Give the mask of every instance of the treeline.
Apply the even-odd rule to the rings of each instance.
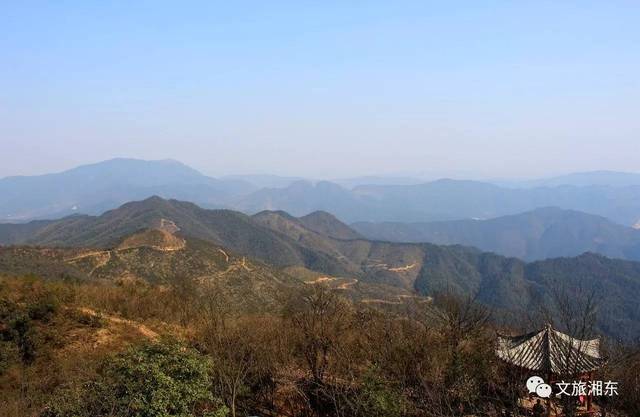
[[[489,311],[472,300],[445,294],[435,297],[433,303],[409,304],[393,312],[352,304],[336,292],[315,284],[282,296],[280,310],[249,313],[237,310],[214,284],[183,280],[171,286],[154,286],[138,282],[111,284],[47,281],[31,278],[0,278],[0,416],[82,417],[237,416],[324,416],[383,417],[487,415],[494,416],[520,413],[518,398],[524,394],[524,375],[500,362],[494,355],[495,332]],[[637,348],[609,346],[610,364],[598,377],[620,381],[620,395],[606,406],[633,417],[640,414],[639,386],[640,360]]]

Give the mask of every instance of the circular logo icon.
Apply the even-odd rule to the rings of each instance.
[[[528,388],[529,393],[535,393],[536,391],[536,387],[541,384],[544,384],[545,382],[541,377],[537,376],[532,376],[527,380],[526,384],[527,390]]]
[[[535,391],[538,396],[542,398],[549,398],[551,395],[552,391],[552,387],[546,383],[542,383],[537,386]]]

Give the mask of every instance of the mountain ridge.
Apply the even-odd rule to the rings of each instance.
[[[487,251],[520,258],[528,261],[565,256],[576,256],[589,251],[620,259],[640,260],[640,231],[632,228],[616,224],[603,217],[572,210],[566,210],[555,207],[546,207],[523,213],[482,220],[461,220],[445,222],[417,223],[406,223],[390,222],[374,223],[358,222],[350,226],[369,239],[386,240],[400,242],[429,242],[437,244],[459,244],[471,246]]]
[[[253,191],[254,187],[249,183],[238,180],[219,180],[204,175],[194,169],[174,160],[149,161],[126,158],[117,158],[92,164],[81,166],[57,173],[34,176],[17,176],[0,179],[0,219],[15,221],[30,219],[60,217],[75,213],[92,214],[100,214],[107,210],[117,207],[125,202],[157,195],[198,201],[202,204],[218,205],[228,198]]]
[[[255,213],[265,210],[282,210],[296,216],[302,216],[317,210],[330,212],[344,222],[420,222],[443,221],[478,218],[484,219],[520,213],[543,207],[553,206],[603,216],[616,223],[631,226],[640,220],[640,186],[632,185],[623,187],[591,186],[585,187],[571,186],[525,188],[508,188],[484,182],[465,180],[442,179],[415,185],[362,185],[349,190],[338,185],[325,182],[315,184],[302,181],[281,189],[263,189],[233,200],[229,206],[247,213]]]
[[[594,171],[587,171],[571,173],[547,178],[518,181],[499,181],[494,183],[514,187],[542,187],[540,186],[550,187],[567,185],[578,186],[602,186],[623,187],[627,186],[640,185],[640,173],[605,170],[596,170]]]
[[[296,216],[303,216],[318,210],[329,212],[344,222],[430,222],[477,218],[484,219],[520,213],[549,205],[603,216],[616,223],[631,226],[640,222],[640,187],[634,179],[639,173],[582,173],[567,175],[584,179],[577,181],[546,182],[533,187],[522,184],[517,188],[489,182],[466,180],[442,179],[431,182],[357,185],[350,189],[330,181],[308,181],[290,177],[256,176],[254,184],[250,183],[251,176],[229,176],[217,179],[209,177],[175,160],[148,161],[120,158],[79,167],[59,173],[28,177],[8,177],[0,180],[0,222],[22,222],[34,219],[59,218],[75,213],[97,215],[130,201],[143,199],[153,195],[193,202],[208,208],[226,208],[254,214],[264,210],[282,210]],[[283,187],[260,188],[265,185],[278,185]],[[612,174],[615,181],[605,179]]]

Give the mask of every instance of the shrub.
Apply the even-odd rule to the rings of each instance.
[[[359,415],[370,417],[401,417],[403,410],[403,405],[404,401],[401,394],[395,390],[378,375],[372,369],[364,375],[363,382],[358,398]]]
[[[30,316],[23,311],[17,304],[5,299],[0,299],[0,342],[8,342],[14,345],[23,364],[28,365],[32,363],[35,359],[36,349],[36,333]],[[4,368],[9,367],[6,353],[3,357]],[[2,349],[6,352],[10,348],[6,347]]]
[[[0,376],[2,376],[7,370],[15,360],[16,353],[15,352],[15,346],[9,342],[3,341],[0,338]]]
[[[164,341],[160,343],[149,343],[108,358],[100,368],[98,379],[86,385],[82,396],[74,403],[67,400],[70,393],[61,393],[61,398],[53,402],[42,417],[101,416],[144,417],[163,417],[226,416],[226,411],[219,401],[214,401],[210,389],[209,369],[210,365],[207,359],[194,350],[186,348],[177,343]]]
[[[173,344],[149,344],[112,358],[104,368],[104,373],[117,400],[116,409],[126,411],[122,414],[143,417],[158,417],[167,415],[188,416],[194,405],[200,401],[209,400],[211,396],[209,389],[208,363],[194,351],[189,350]]]
[[[29,317],[33,320],[37,320],[45,322],[48,322],[59,309],[59,301],[52,294],[48,294],[38,299],[28,306],[28,313]]]

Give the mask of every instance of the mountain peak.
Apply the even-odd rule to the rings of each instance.
[[[63,172],[38,176],[5,178],[0,180],[0,219],[29,220],[41,218],[60,218],[73,213],[98,214],[132,200],[142,200],[155,194],[178,199],[197,202],[204,205],[219,204],[227,199],[247,194],[255,189],[251,184],[237,180],[220,180],[209,177],[186,165],[173,159],[157,160],[144,160],[128,158],[116,158],[105,161],[80,166]]]
[[[124,209],[142,209],[146,210],[160,208],[164,208],[171,207],[175,200],[171,200],[163,198],[157,195],[154,195],[147,198],[140,200],[127,202],[115,210]]]
[[[296,218],[288,213],[282,210],[263,210],[251,216],[254,218],[261,218],[273,216],[278,216],[287,219],[291,220],[295,220]]]
[[[103,177],[110,179],[116,178],[121,181],[151,183],[159,183],[176,182],[180,183],[197,181],[198,182],[205,182],[213,180],[194,169],[174,159],[152,160],[146,160],[130,158],[115,158],[91,164],[83,165],[61,173],[61,175],[83,175],[100,179]]]
[[[154,195],[140,201],[141,202],[147,204],[164,204],[169,202],[170,200],[161,197],[157,195]]]
[[[333,215],[325,211],[315,211],[299,218],[300,222],[307,228],[311,230],[329,237],[345,240],[358,239],[362,236],[352,229]]]

